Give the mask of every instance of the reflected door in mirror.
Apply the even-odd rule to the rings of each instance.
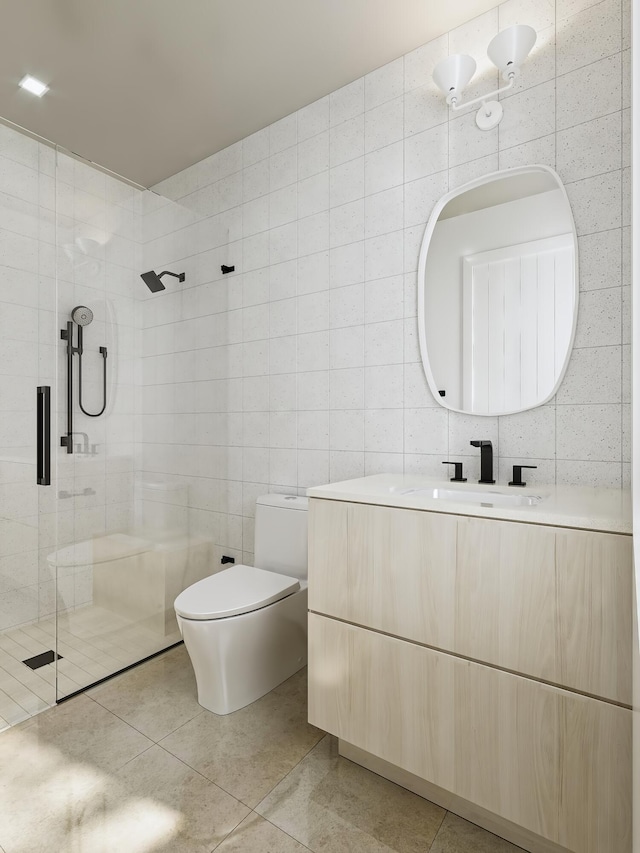
[[[529,409],[551,394],[565,359],[572,329],[574,276],[573,261],[573,234],[564,235],[463,257],[462,323],[463,377],[462,409],[481,414]]]

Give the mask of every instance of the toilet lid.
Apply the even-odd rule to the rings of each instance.
[[[300,588],[298,579],[253,567],[239,564],[197,582],[178,595],[174,604],[176,613],[184,618],[196,620],[207,620],[220,619],[253,611],[286,597]]]

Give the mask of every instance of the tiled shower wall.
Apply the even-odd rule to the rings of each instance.
[[[106,534],[129,531],[134,517],[134,482],[137,423],[135,384],[137,305],[139,289],[141,199],[144,193],[66,153],[49,149],[55,204],[55,271],[57,288],[40,307],[42,363],[57,365],[57,410],[52,416],[53,469],[51,488],[38,488],[40,557],[39,617],[93,603],[93,567],[89,542]],[[76,305],[87,305],[95,317],[84,330],[83,399],[86,410],[97,413],[103,402],[101,346],[107,345],[107,406],[102,417],[90,417],[78,411],[78,365],[74,362],[74,452],[71,456],[60,445],[60,435],[66,432],[66,350],[60,334]]]
[[[420,473],[443,476],[442,460],[464,458],[469,479],[478,477],[479,461],[469,439],[493,440],[503,483],[515,461],[539,466],[526,477],[531,484],[570,483],[616,487],[629,485],[629,397],[629,9],[618,0],[509,0],[494,9],[163,182],[156,189],[200,215],[203,221],[173,230],[160,215],[147,232],[149,256],[186,269],[186,284],[144,302],[144,471],[193,476],[190,499],[192,525],[212,532],[219,547],[252,558],[254,496],[267,490],[304,491],[307,486],[380,472]],[[424,376],[416,339],[416,284],[419,247],[432,206],[443,193],[481,174],[531,162],[555,167],[566,185],[579,233],[580,305],[577,335],[568,373],[554,401],[521,415],[493,418],[472,417],[446,411],[431,397]],[[500,85],[485,55],[489,40],[513,22],[534,25],[539,39],[514,88],[503,97],[505,115],[500,127],[485,133],[475,126],[475,108],[453,116],[431,81],[436,61],[451,53],[471,53],[479,64],[477,79],[465,94],[469,98]],[[219,264],[235,264],[236,272],[222,278]],[[195,241],[199,252],[188,254],[184,241]]]
[[[2,411],[0,422],[0,629],[38,618],[39,605],[39,579],[38,494],[34,453],[36,391],[40,378],[39,343],[39,304],[55,291],[54,209],[55,201],[52,166],[56,154],[31,139],[0,125],[0,404]],[[47,376],[56,373],[52,364]],[[54,310],[55,302],[53,298],[48,307]],[[41,227],[41,221],[48,222],[48,228]]]
[[[137,279],[140,261],[140,192],[83,162],[0,123],[0,437],[0,631],[90,603],[92,595],[90,566],[68,564],[56,567],[52,557],[58,549],[110,532],[128,530],[133,514],[133,487],[136,426],[134,374]],[[85,304],[94,310],[95,320],[85,333],[85,402],[92,410],[99,406],[102,391],[98,345],[109,344],[109,403],[105,416],[95,420],[76,414],[74,429],[87,434],[87,452],[68,456],[59,446],[59,435],[63,432],[66,388],[64,346],[59,337],[74,305]],[[46,489],[35,485],[36,385],[52,386],[52,485]],[[73,441],[84,451],[84,438],[78,434]]]

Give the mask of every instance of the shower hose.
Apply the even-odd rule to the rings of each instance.
[[[99,412],[94,413],[87,411],[84,407],[82,399],[82,369],[83,341],[82,328],[80,325],[79,330],[78,353],[78,395],[79,407],[84,414],[89,417],[98,417],[102,415],[106,409],[107,399],[107,347],[102,345],[99,349],[103,359],[103,405]]]

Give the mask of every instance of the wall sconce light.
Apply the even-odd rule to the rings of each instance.
[[[533,28],[527,25],[514,25],[502,31],[491,40],[487,51],[489,59],[502,73],[503,79],[507,81],[506,85],[488,94],[464,103],[460,102],[462,92],[471,80],[476,70],[476,62],[471,56],[459,54],[450,56],[440,61],[433,70],[433,80],[446,97],[446,101],[454,111],[479,103],[483,104],[476,116],[476,125],[483,130],[491,130],[499,124],[503,116],[503,107],[499,101],[489,99],[513,87],[521,66],[528,56],[536,42],[537,34]]]

